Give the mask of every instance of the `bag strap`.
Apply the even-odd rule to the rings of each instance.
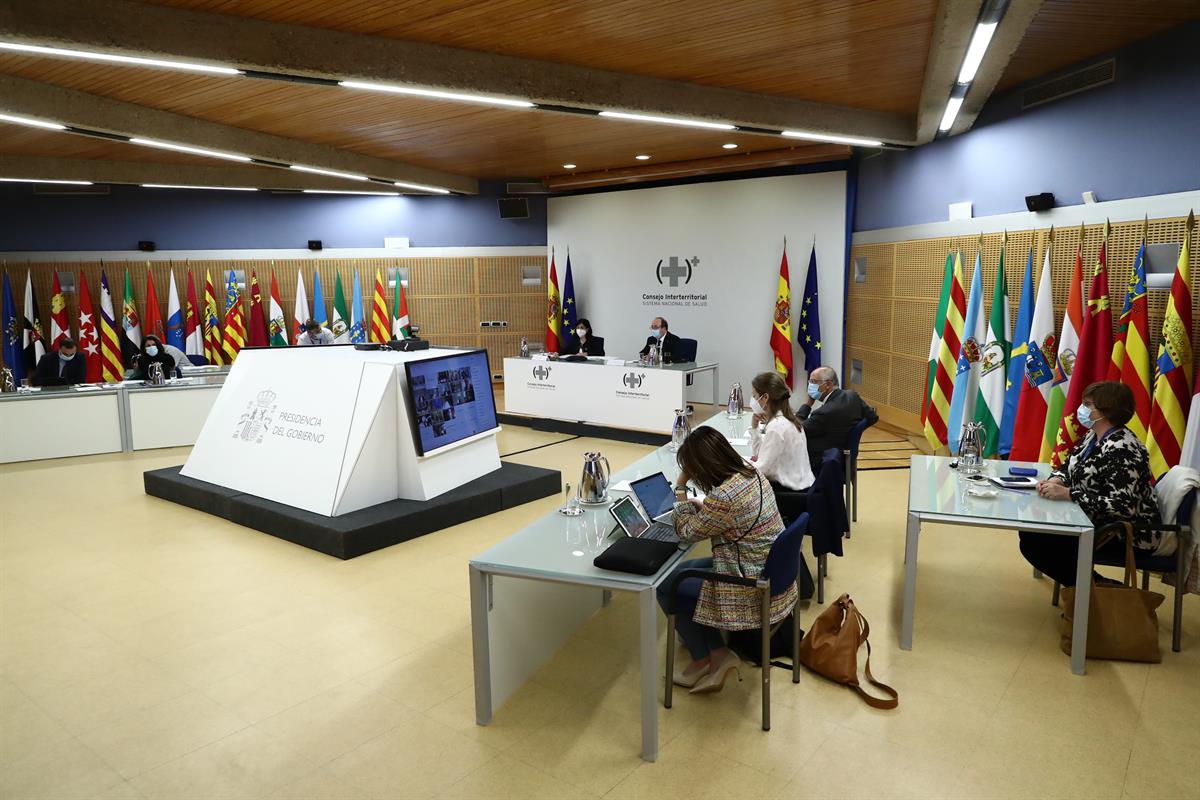
[[[891,687],[874,679],[870,667],[871,647],[869,641],[869,622],[857,609],[852,600],[847,597],[847,614],[852,613],[858,622],[859,632],[859,646],[866,643],[867,655],[864,673],[869,683],[889,695],[891,699],[879,699],[868,694],[856,680],[849,685],[853,687],[858,695],[870,706],[879,709],[892,709],[898,707],[898,692]]]
[[[1122,524],[1125,530],[1125,565],[1124,584],[1130,588],[1137,588],[1137,572],[1133,542],[1133,524],[1125,520]]]

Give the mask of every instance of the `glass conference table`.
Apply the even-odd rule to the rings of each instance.
[[[495,710],[562,646],[569,636],[604,605],[611,591],[634,592],[639,598],[639,658],[643,760],[656,761],[658,749],[658,678],[662,669],[657,645],[659,613],[654,591],[690,548],[680,550],[654,575],[646,576],[601,570],[592,561],[613,542],[614,521],[606,506],[585,509],[582,515],[570,518],[554,511],[469,561],[476,717],[479,725],[489,725]],[[675,455],[666,444],[612,476],[611,484],[663,472],[673,482],[678,474]],[[748,411],[731,420],[722,412],[702,423],[723,432],[741,455],[751,455],[745,432],[751,416]],[[622,494],[610,489],[610,494],[618,498]]]
[[[949,467],[951,457],[916,455],[911,457],[908,503],[902,624],[900,643],[902,649],[911,651],[915,610],[918,542],[922,522],[935,522],[969,527],[1031,531],[1079,537],[1079,551],[1076,569],[1076,587],[1072,639],[1071,669],[1074,674],[1084,675],[1094,538],[1093,524],[1076,503],[1042,498],[1033,490],[1000,489],[987,482],[979,485],[996,489],[996,497],[973,496],[967,492],[972,483]],[[985,474],[1006,474],[1009,467],[1016,466],[1037,469],[1039,480],[1048,477],[1050,470],[1047,464],[1008,461],[1004,462],[985,462]]]

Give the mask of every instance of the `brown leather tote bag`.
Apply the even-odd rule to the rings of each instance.
[[[800,662],[809,669],[829,679],[854,689],[869,706],[881,709],[890,709],[898,707],[898,694],[893,688],[874,679],[870,669],[869,623],[859,612],[848,594],[843,594],[815,620],[799,646]],[[858,675],[857,654],[863,643],[868,648],[864,674],[868,682],[890,696],[886,699],[872,697],[860,685]]]

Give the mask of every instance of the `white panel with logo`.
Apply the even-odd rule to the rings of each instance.
[[[462,436],[472,404],[463,401],[462,383],[470,383],[469,369],[454,369],[457,394],[422,414],[407,389],[404,362],[430,361],[464,355],[459,351],[433,349],[414,353],[370,352],[341,347],[247,350],[239,355],[184,467],[184,475],[319,514],[335,516],[394,499],[427,500],[500,468],[495,427]],[[492,402],[490,376],[482,375],[478,384],[480,405]],[[436,374],[427,394],[436,395],[443,387]],[[424,428],[424,449],[413,432]],[[428,425],[431,414],[441,425]]]

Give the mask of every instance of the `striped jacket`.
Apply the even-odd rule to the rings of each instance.
[[[675,503],[676,528],[681,541],[693,542],[712,539],[713,569],[721,573],[756,578],[761,575],[771,546],[784,529],[772,489],[766,478],[756,473],[752,478],[736,474],[709,492],[700,509],[688,502]],[[696,623],[725,630],[746,630],[760,627],[760,595],[755,588],[704,581],[693,618]],[[797,591],[794,583],[783,593],[771,599],[771,624],[784,619],[797,601]]]

